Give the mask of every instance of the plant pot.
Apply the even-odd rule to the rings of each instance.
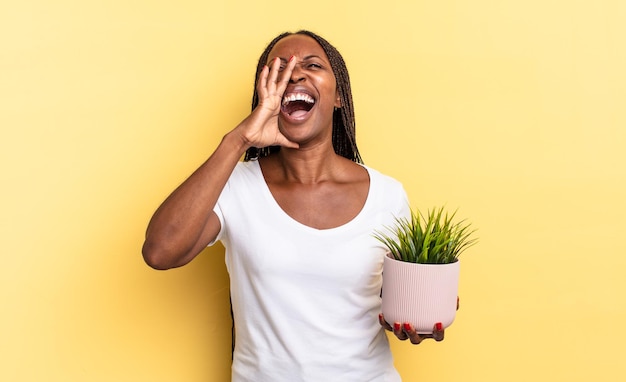
[[[382,311],[386,321],[391,324],[395,322],[403,323],[408,322],[412,324],[420,334],[428,334],[433,332],[434,325],[439,322],[446,328],[452,324],[456,315],[460,265],[459,261],[447,264],[421,264],[405,262],[391,258],[388,253],[384,258],[382,298]]]

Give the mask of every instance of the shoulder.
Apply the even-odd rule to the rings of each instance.
[[[384,174],[377,170],[365,165],[360,165],[366,169],[369,175],[372,185],[378,186],[386,188],[397,189],[403,189],[402,183],[398,180],[388,175]]]
[[[234,170],[233,173],[238,172],[252,172],[257,171],[255,170],[259,168],[257,160],[251,160],[249,161],[239,161],[236,165]]]
[[[410,214],[409,200],[406,192],[401,182],[393,177],[382,173],[372,168],[362,165],[368,171],[370,178],[370,192],[369,196],[374,204],[392,212],[393,216],[397,217],[406,216]]]
[[[237,192],[237,190],[245,190],[251,187],[257,187],[259,182],[263,178],[257,161],[241,161],[236,164],[224,188],[223,193]]]
[[[236,179],[249,177],[253,177],[258,174],[260,174],[260,168],[257,160],[253,161],[242,161],[238,162],[233,171],[231,175],[231,180]]]

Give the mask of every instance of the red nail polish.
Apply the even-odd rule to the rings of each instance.
[[[291,62],[295,57],[295,55],[292,55],[289,60]]]
[[[435,324],[436,329],[437,331],[441,331],[443,328],[442,323],[439,322]]]
[[[404,323],[404,328],[406,332],[411,331],[411,325],[408,323]]]
[[[398,330],[399,332],[401,327],[400,323],[394,323],[394,331],[398,332]]]

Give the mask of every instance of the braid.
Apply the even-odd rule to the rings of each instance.
[[[333,122],[332,141],[335,152],[339,155],[358,163],[363,163],[356,142],[356,126],[349,74],[343,58],[336,48],[323,38],[315,33],[305,30],[301,30],[295,33],[282,33],[270,42],[259,59],[255,76],[254,89],[252,101],[252,111],[257,107],[259,101],[256,89],[259,76],[273,47],[284,37],[294,34],[306,35],[316,40],[325,52],[328,58],[336,80],[336,84],[341,103],[341,107],[334,110],[333,115]],[[267,156],[280,150],[280,146],[268,146],[270,147],[248,149],[244,157],[245,161]]]

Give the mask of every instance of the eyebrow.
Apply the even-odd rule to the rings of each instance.
[[[310,55],[305,57],[304,56],[303,61],[305,61],[311,59],[312,59],[316,58],[321,60],[323,58],[317,55]]]
[[[302,61],[306,61],[308,60],[317,58],[318,59],[323,60],[323,58],[317,55],[308,55],[302,59]],[[288,61],[288,59],[281,57],[279,57],[280,61],[283,63],[287,63]],[[273,57],[272,60],[273,60],[277,57]],[[269,60],[268,63],[272,61],[270,60]]]

